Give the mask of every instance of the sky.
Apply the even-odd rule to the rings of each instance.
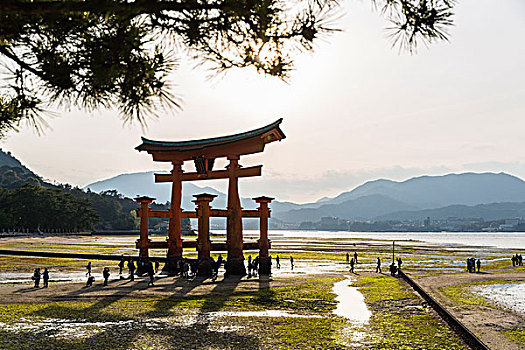
[[[124,173],[170,169],[166,164],[153,162],[148,154],[133,149],[141,143],[140,137],[174,141],[221,136],[255,129],[283,117],[282,129],[287,136],[285,140],[267,145],[264,153],[241,158],[243,166],[263,164],[262,177],[241,179],[240,190],[243,197],[263,195],[300,203],[309,202],[350,190],[366,181],[383,178],[401,181],[415,176],[467,172],[506,172],[525,179],[525,2],[521,0],[463,0],[457,6],[449,42],[439,42],[428,47],[420,46],[416,54],[401,53],[392,47],[385,28],[389,25],[367,0],[344,0],[341,15],[335,25],[344,30],[318,41],[313,53],[306,52],[296,55],[295,69],[288,83],[259,75],[252,69],[236,70],[210,80],[209,72],[181,52],[179,69],[173,74],[174,90],[182,99],[183,109],[149,122],[146,131],[137,125],[124,126],[115,110],[100,110],[90,113],[74,110],[61,112],[48,121],[52,129],[39,136],[28,126],[0,141],[0,148],[11,152],[34,172],[52,181],[81,186]],[[226,181],[202,183],[224,191]]]

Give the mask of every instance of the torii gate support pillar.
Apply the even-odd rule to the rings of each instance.
[[[210,209],[210,202],[217,196],[205,193],[193,196],[197,199],[193,201],[197,205],[198,229],[197,247],[198,255],[198,275],[203,276],[212,276],[212,260],[210,255],[211,247],[210,233],[209,229]]]
[[[260,237],[258,242],[259,244],[259,273],[262,275],[271,275],[271,258],[269,255],[270,241],[268,238],[268,221],[270,214],[269,204],[274,198],[266,197],[262,196],[262,197],[253,198],[259,205],[258,212],[259,210],[260,226]]]
[[[136,245],[139,249],[139,260],[142,262],[147,262],[149,259],[149,246],[151,242],[148,236],[149,232],[149,210],[150,212],[149,204],[153,202],[155,198],[144,196],[135,198],[135,201],[141,204],[141,207],[136,211],[140,211],[140,215],[139,215],[141,219],[140,224],[140,238],[136,241]],[[139,268],[137,271],[138,274],[141,274],[145,272],[143,268],[141,270],[142,264],[139,264]]]

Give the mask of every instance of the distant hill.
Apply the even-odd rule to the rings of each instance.
[[[475,206],[455,205],[434,209],[430,209],[414,211],[400,211],[376,217],[374,220],[384,221],[387,220],[423,220],[430,216],[433,220],[446,219],[451,217],[466,218],[481,218],[487,221],[497,220],[505,218],[525,218],[525,202],[517,203],[510,203],[500,203],[480,204]]]
[[[14,189],[19,188],[25,184],[30,184],[34,186],[45,186],[50,187],[51,185],[46,183],[39,177],[33,173],[22,168],[17,166],[12,166],[4,165],[0,167],[0,188],[9,189]]]
[[[36,186],[48,186],[39,176],[35,174],[26,167],[16,158],[9,152],[6,152],[0,149],[0,188],[9,189],[13,189],[18,188],[25,184],[30,184]]]
[[[157,203],[164,203],[171,200],[171,184],[167,183],[154,183],[154,174],[159,172],[150,171],[146,172],[123,174],[107,179],[95,182],[85,186],[84,189],[88,188],[92,191],[98,193],[109,190],[116,190],[121,194],[130,198],[134,198],[139,195],[145,195],[156,198]],[[183,206],[190,204],[193,208],[194,204],[190,201],[194,199],[191,195],[205,192],[211,194],[220,195],[220,192],[210,187],[200,187],[188,182],[183,182],[183,189],[184,201]]]
[[[133,173],[120,175],[104,180],[99,181],[85,186],[84,189],[88,188],[92,191],[98,193],[109,190],[116,190],[121,194],[132,199],[138,195],[146,195],[156,198],[157,203],[164,203],[171,200],[171,184],[167,183],[154,183],[154,174],[159,172],[150,171],[150,172]],[[211,187],[202,187],[190,182],[183,182],[183,189],[182,208],[186,210],[194,210],[196,205],[192,202],[195,198],[192,195],[203,193],[210,193],[218,196],[212,202],[212,207],[223,208],[227,207],[227,195]],[[258,206],[251,198],[241,198],[242,208],[249,209],[253,209]],[[292,203],[281,203],[280,209],[288,210],[294,208],[296,205]]]
[[[408,180],[400,182],[382,179],[367,182],[351,191],[343,193],[332,199],[324,199],[322,204],[335,204],[373,194],[380,194],[422,209],[437,208],[456,204],[471,205],[499,202],[521,202],[525,200],[525,181],[505,173],[464,173],[460,174],[451,174],[440,176],[424,176],[412,178]]]
[[[21,168],[24,172],[28,172],[31,173],[31,171],[26,167],[8,151],[7,152],[0,149],[0,167],[4,166],[15,167]]]
[[[134,200],[122,196],[115,192],[101,194],[87,193],[77,188],[67,185],[47,183],[40,177],[21,164],[11,153],[0,150],[0,233],[4,229],[18,228],[33,230],[63,230],[67,231],[93,228],[101,230],[130,230],[136,228],[135,218],[130,212],[139,206]]]
[[[425,176],[417,177],[401,182],[383,179],[366,182],[352,190],[341,194],[333,198],[323,198],[317,202],[282,211],[274,209],[274,217],[286,222],[297,223],[304,221],[316,221],[325,216],[332,216],[350,220],[360,219],[369,220],[393,220],[413,218],[420,219],[428,217],[445,217],[454,216],[459,217],[510,218],[518,216],[525,217],[525,215],[517,215],[519,209],[500,210],[497,206],[470,208],[479,204],[500,203],[520,203],[525,201],[525,181],[511,175],[503,173],[464,173],[439,176]]]
[[[379,194],[371,194],[373,195],[363,196],[356,199],[352,199],[336,204],[324,204],[317,208],[304,208],[280,212],[274,209],[274,213],[273,217],[285,222],[290,222],[317,221],[326,216],[330,216],[350,220],[364,220],[396,211],[416,209],[415,207],[407,204]]]

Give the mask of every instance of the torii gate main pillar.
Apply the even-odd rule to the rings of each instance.
[[[170,216],[167,241],[168,243],[167,262],[164,268],[165,272],[170,272],[177,271],[176,266],[177,262],[182,259],[182,255],[183,251],[181,235],[181,212],[182,190],[182,183],[181,179],[182,171],[182,161],[172,161],[173,169],[171,173],[172,181],[172,190],[170,210]]]
[[[228,200],[227,233],[227,239],[228,255],[226,265],[226,271],[228,275],[245,275],[246,273],[244,262],[243,247],[242,218],[242,211],[238,189],[238,181],[237,170],[241,168],[238,163],[240,156],[228,156],[229,164],[227,168],[229,177]]]

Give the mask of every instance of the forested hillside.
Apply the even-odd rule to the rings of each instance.
[[[22,167],[5,165],[0,167],[0,232],[10,230],[37,232],[66,232],[92,230],[134,230],[137,226],[137,221],[132,212],[139,206],[134,200],[121,196],[115,191],[106,191],[99,194],[66,185],[55,185],[47,183],[35,174]]]
[[[32,232],[37,231],[69,232],[89,229],[93,227],[98,218],[89,200],[76,197],[70,193],[57,188],[47,187],[29,184],[25,184],[20,187],[13,189],[0,189],[0,229],[9,229],[28,230]]]

